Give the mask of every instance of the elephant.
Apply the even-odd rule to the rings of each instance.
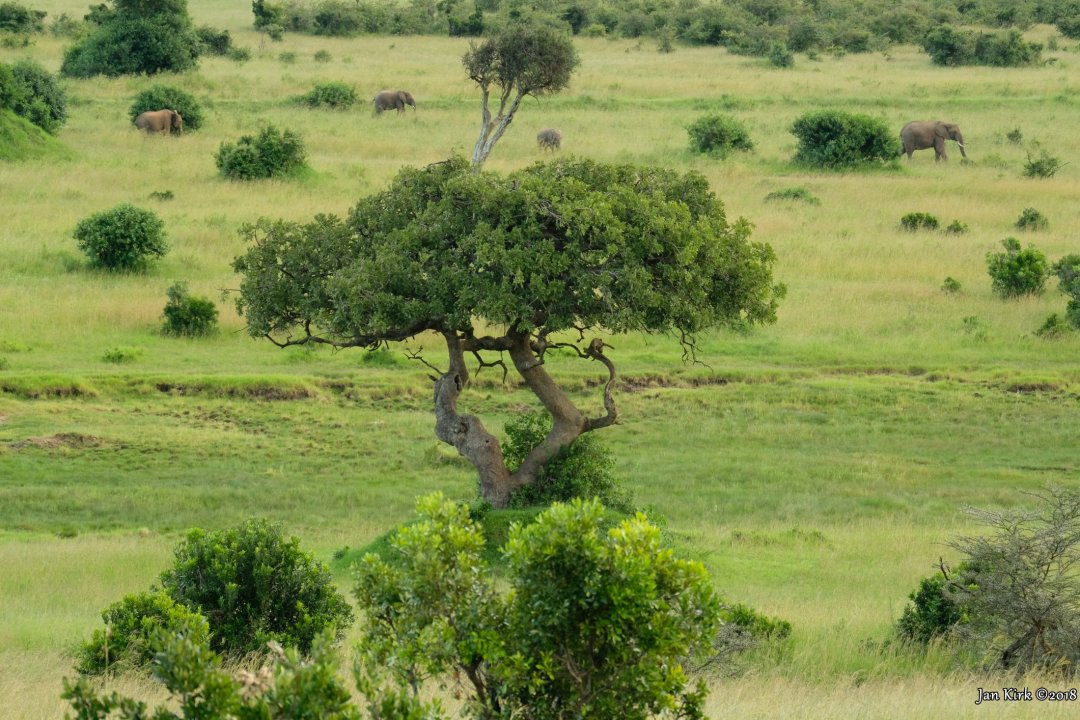
[[[555,129],[551,128],[547,128],[540,131],[537,135],[537,140],[538,146],[542,149],[558,150],[561,146],[561,133]]]
[[[913,121],[905,125],[900,133],[903,146],[902,152],[906,153],[909,161],[914,151],[933,147],[935,151],[935,162],[947,159],[945,148],[945,140],[949,139],[957,142],[962,155],[966,160],[966,155],[963,137],[959,128],[956,124],[939,121]]]
[[[415,114],[416,108],[416,104],[414,98],[409,92],[402,90],[384,90],[376,95],[373,99],[374,112],[377,114],[390,109],[396,109],[399,114],[403,112],[406,105],[412,105]]]
[[[147,134],[156,133],[168,134],[175,130],[179,133],[183,133],[183,120],[181,114],[171,109],[163,109],[161,110],[143,112],[135,118],[134,124],[137,129],[146,131]]]

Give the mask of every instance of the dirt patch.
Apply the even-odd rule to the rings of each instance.
[[[1006,385],[1006,392],[1026,394],[1060,392],[1063,388],[1055,383],[1045,382],[1022,382]]]
[[[159,392],[181,396],[200,396],[238,398],[271,401],[301,400],[315,397],[318,393],[311,388],[299,385],[288,385],[258,384],[227,386],[196,383],[188,384],[182,383],[158,382],[154,386]]]
[[[77,448],[98,447],[103,443],[100,437],[78,433],[60,433],[55,435],[44,437],[29,438],[9,443],[9,447],[16,450],[30,447],[46,449],[67,448]]]

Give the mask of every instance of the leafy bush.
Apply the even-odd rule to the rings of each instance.
[[[744,125],[733,117],[725,115],[709,115],[700,118],[687,127],[690,138],[690,146],[693,151],[701,153],[711,153],[724,158],[734,150],[753,150],[753,144]]]
[[[1031,246],[1022,250],[1018,240],[1011,237],[1001,240],[1006,252],[987,254],[988,271],[991,277],[993,291],[1000,296],[1006,298],[1042,293],[1050,271],[1045,257],[1042,252]]]
[[[914,212],[903,215],[900,221],[900,225],[902,229],[912,232],[923,230],[936,230],[939,226],[939,221],[935,216],[929,213],[921,212]]]
[[[300,98],[301,102],[309,107],[317,108],[348,109],[357,103],[359,98],[352,86],[342,82],[329,82],[316,85],[314,89]]]
[[[243,136],[235,143],[222,142],[215,157],[216,165],[220,173],[228,179],[247,180],[284,176],[296,172],[305,166],[305,150],[301,138],[290,130],[280,131],[270,125],[260,131],[257,136]]]
[[[106,629],[94,631],[91,638],[81,644],[76,652],[76,670],[82,674],[94,675],[117,669],[138,669],[150,666],[154,651],[152,640],[156,632],[160,630],[172,635],[181,634],[197,643],[206,644],[209,639],[209,628],[206,618],[173,600],[168,594],[153,589],[146,592],[126,596],[120,601],[111,605],[101,613]]]
[[[79,222],[74,233],[78,246],[90,259],[92,265],[110,270],[121,271],[131,271],[145,268],[152,259],[164,256],[168,249],[164,231],[164,223],[154,212],[123,203],[110,210],[95,214]]]
[[[14,112],[51,134],[55,134],[67,120],[66,96],[56,77],[32,60],[20,60],[10,67],[14,91],[14,95],[10,106]]]
[[[1023,135],[1022,131],[1018,128],[1014,128],[1006,134],[1006,138],[1010,143],[1015,144],[1020,144],[1023,139]]]
[[[963,234],[969,232],[969,225],[958,220],[954,220],[945,228],[945,232],[951,234]]]
[[[1052,313],[1047,317],[1042,326],[1035,331],[1036,336],[1046,339],[1057,339],[1062,337],[1071,333],[1073,329],[1070,322],[1065,318],[1056,313]]]
[[[765,198],[766,201],[780,201],[785,200],[805,202],[811,204],[820,204],[820,199],[814,195],[805,187],[792,187],[770,192]]]
[[[352,620],[352,612],[346,600],[337,592],[328,569],[300,549],[297,537],[285,538],[280,527],[263,520],[253,520],[231,529],[213,532],[193,529],[176,548],[174,566],[161,575],[162,588],[177,602],[202,612],[210,622],[211,635],[210,646],[216,651],[243,653],[259,650],[271,639],[308,653],[317,636],[325,629],[340,637]]]
[[[894,134],[882,120],[864,115],[831,110],[806,113],[796,120],[790,131],[800,140],[794,158],[795,163],[830,169],[840,169],[860,166],[895,163],[898,156]]]
[[[1017,229],[1022,230],[1035,231],[1048,229],[1049,224],[1047,218],[1040,212],[1032,207],[1027,207],[1022,212],[1015,225]]]
[[[1051,272],[1058,277],[1061,292],[1080,299],[1080,255],[1076,254],[1065,255],[1051,266]]]
[[[121,364],[134,362],[141,354],[142,351],[138,348],[124,347],[115,347],[106,351],[102,357],[103,361],[116,364]]]
[[[942,292],[946,294],[956,294],[960,292],[962,288],[961,283],[953,277],[949,276],[945,278],[941,287]]]
[[[14,2],[2,2],[0,6],[0,32],[7,32],[21,34],[42,33],[44,29],[43,21],[47,13],[44,11],[31,9]]]
[[[943,25],[933,29],[924,36],[922,44],[934,64],[946,66],[977,65],[1012,67],[1035,64],[1041,61],[1042,46],[1038,43],[1026,42],[1018,31],[1013,30],[991,33],[981,33],[957,29],[949,25]]]
[[[176,282],[167,291],[167,302],[163,311],[164,324],[163,333],[168,335],[187,336],[200,336],[209,334],[216,329],[218,311],[213,301],[204,297],[193,297],[188,294],[186,282]]]
[[[238,47],[234,46],[229,49],[226,55],[227,58],[238,63],[242,63],[250,60],[252,56],[250,49],[243,47]]]
[[[950,590],[951,583],[942,570],[920,581],[919,587],[909,595],[911,602],[905,609],[896,626],[897,636],[926,645],[933,639],[946,637],[955,631],[958,625],[967,621],[968,617]]]
[[[323,49],[314,53],[313,57],[314,61],[322,63],[329,62],[332,58],[331,54],[327,50]]]
[[[924,37],[922,43],[923,50],[930,55],[931,60],[935,65],[950,66],[971,65],[974,57],[974,34],[960,30],[946,24],[932,29]]]
[[[137,94],[128,111],[129,119],[133,122],[138,115],[147,111],[154,111],[162,109],[170,109],[179,113],[183,119],[185,130],[189,132],[199,129],[204,124],[204,116],[201,104],[189,93],[177,87],[163,84],[156,84]]]
[[[1080,39],[1080,15],[1073,15],[1065,17],[1060,17],[1056,22],[1056,27],[1063,36],[1075,40]]]
[[[1056,157],[1051,155],[1037,143],[1033,143],[1033,149],[1028,150],[1023,172],[1024,176],[1032,178],[1047,178],[1052,177],[1066,164]],[[1038,152],[1037,157],[1032,152]]]
[[[783,68],[789,68],[794,66],[795,62],[794,53],[785,45],[781,43],[776,43],[771,46],[767,56],[770,62],[774,67]]]
[[[201,45],[203,53],[221,56],[227,55],[232,46],[232,39],[228,30],[220,30],[213,27],[204,25],[197,28],[196,33]]]
[[[187,12],[186,0],[166,0],[149,4],[143,0],[113,0],[114,9],[102,5],[94,19],[97,25],[91,33],[66,49],[61,69],[62,75],[83,78],[99,75],[110,76],[183,72],[195,67],[202,46]]]
[[[523,507],[565,502],[575,498],[598,499],[606,505],[628,512],[632,511],[630,493],[621,488],[613,473],[614,457],[595,433],[586,433],[578,438],[543,468],[534,482],[515,491],[511,499],[511,507]],[[539,444],[552,428],[551,416],[545,412],[530,412],[520,414],[508,421],[504,428],[508,438],[503,448],[507,468],[517,468],[531,450]]]

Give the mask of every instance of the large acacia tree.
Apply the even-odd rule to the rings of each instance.
[[[772,280],[773,252],[769,245],[750,241],[750,225],[744,220],[728,223],[721,203],[699,174],[570,159],[538,164],[512,174],[470,173],[465,159],[455,158],[426,168],[402,170],[387,190],[359,201],[345,220],[321,214],[308,224],[263,221],[248,228],[252,247],[234,263],[243,277],[238,304],[250,332],[283,346],[322,343],[340,347],[376,347],[433,332],[444,338],[448,357],[435,382],[436,436],[454,447],[478,469],[482,497],[501,508],[515,489],[533,481],[542,466],[583,433],[613,425],[618,415],[612,392],[616,371],[604,340],[585,336],[595,331],[669,334],[692,349],[694,333],[722,326],[773,322],[783,287]],[[551,431],[515,468],[507,468],[499,442],[476,416],[458,412],[457,400],[470,381],[467,357],[485,365],[505,357],[554,420]],[[609,379],[602,390],[603,411],[590,416],[577,407],[546,370],[546,352],[557,347],[604,366]]]

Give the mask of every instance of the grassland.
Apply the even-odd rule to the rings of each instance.
[[[948,549],[941,542],[971,527],[963,506],[1011,507],[1025,502],[1024,490],[1078,481],[1080,337],[1040,340],[1033,331],[1066,301],[1054,288],[1041,297],[1005,302],[992,296],[984,256],[1011,234],[1055,257],[1080,250],[1080,53],[1066,42],[1045,68],[941,70],[913,48],[811,61],[800,56],[790,71],[706,48],[660,54],[650,42],[576,40],[583,61],[568,92],[527,104],[487,165],[501,172],[541,159],[534,132],[549,125],[562,130],[564,153],[697,170],[707,176],[732,217],[746,216],[779,256],[777,274],[790,287],[777,324],[746,335],[718,334],[701,339],[705,367],[684,365],[671,338],[614,337],[622,425],[605,432],[626,482],[687,552],[705,562],[723,595],[793,621],[795,638],[784,650],[752,658],[742,677],[715,681],[710,708],[714,717],[871,718],[976,717],[975,688],[1000,686],[1004,679],[958,673],[941,652],[918,656],[881,647],[909,592]],[[252,32],[248,4],[209,0],[190,4],[195,23],[227,28],[254,56],[245,64],[209,57],[187,76],[69,81],[70,120],[58,136],[73,157],[0,165],[0,618],[0,717],[61,717],[60,678],[70,673],[69,647],[94,627],[105,604],[154,582],[180,532],[191,526],[222,527],[254,514],[280,520],[321,557],[364,544],[408,516],[415,496],[437,488],[462,500],[474,494],[471,471],[434,440],[427,370],[396,355],[285,351],[246,336],[228,301],[221,303],[223,331],[207,340],[176,340],[158,334],[166,288],[179,278],[211,298],[238,283],[229,262],[244,247],[238,228],[262,216],[303,220],[321,212],[344,213],[358,197],[383,187],[401,165],[429,163],[470,149],[479,125],[478,101],[458,62],[466,40],[372,37],[348,40],[291,36],[276,44]],[[786,129],[804,111],[827,107],[866,112],[899,129],[907,120],[941,118],[961,124],[972,162],[935,165],[928,150],[894,170],[845,174],[813,173],[788,164],[796,142]],[[78,219],[126,200],[156,210],[165,221],[173,251],[147,274],[110,276],[86,269],[70,235]],[[303,134],[313,172],[299,181],[237,184],[216,177],[213,151],[268,121]],[[205,127],[180,138],[143,138],[130,127],[126,110],[137,92],[156,81],[177,84],[205,102]],[[352,83],[364,98],[386,87],[407,87],[418,99],[416,115],[372,117],[367,106],[343,112],[305,110],[291,99],[331,79]],[[705,112],[730,112],[749,126],[756,150],[724,161],[691,155],[684,126]],[[530,398],[484,374],[465,402],[497,424]],[[1069,163],[1052,180],[1022,178],[1026,146],[1005,139],[1016,128]],[[970,225],[964,235],[902,232],[898,219],[916,210]],[[56,71],[65,42],[43,35],[28,49],[0,49],[3,62],[27,55]],[[554,371],[588,404],[598,370],[563,360]],[[1031,703],[991,709],[1003,717],[1072,717],[1076,709]],[[764,200],[769,191],[803,186],[821,199],[819,205]],[[1049,230],[1023,234],[1012,226],[1026,206],[1049,217]],[[85,3],[41,0],[34,7],[82,16]],[[961,281],[959,295],[940,292],[946,275]],[[117,348],[133,360],[117,365],[102,358]],[[124,679],[122,689],[153,694],[153,687]],[[151,201],[149,193],[166,189],[175,200]]]

